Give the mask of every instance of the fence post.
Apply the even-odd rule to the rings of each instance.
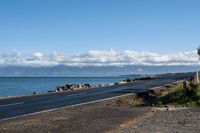
[[[185,97],[186,94],[188,85],[188,81],[184,80],[183,83],[183,91]]]
[[[196,71],[194,79],[194,82],[199,83],[199,78],[198,71]]]

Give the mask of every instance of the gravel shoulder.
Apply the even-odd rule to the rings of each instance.
[[[192,108],[182,109],[176,108],[172,110],[165,110],[167,109],[161,110],[156,110],[155,108],[154,113],[153,113],[144,119],[133,124],[129,125],[128,125],[125,127],[117,130],[113,130],[116,132],[114,133],[199,133],[200,131],[200,108],[198,107],[194,107]]]

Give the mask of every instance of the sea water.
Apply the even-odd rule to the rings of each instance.
[[[61,86],[67,84],[84,84],[86,83],[94,85],[101,84],[110,84],[116,82],[121,81],[125,79],[125,77],[55,77],[51,78],[51,77],[46,78],[36,77],[1,77],[0,80],[0,98],[12,96],[16,96],[27,95],[31,94],[34,92],[42,93],[46,93],[48,91],[55,90],[57,86]]]

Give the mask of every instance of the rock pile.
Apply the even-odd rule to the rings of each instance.
[[[133,79],[126,79],[122,81],[117,82],[110,84],[102,85],[98,85],[82,84],[67,84],[63,86],[58,86],[55,91],[58,92],[70,91],[84,89],[92,88],[101,87],[108,86],[119,85],[129,83],[135,82],[137,80],[144,80],[155,79],[155,76],[146,76],[148,77],[144,77]]]
[[[155,79],[157,77],[153,76],[147,76],[145,77],[137,78],[134,80],[146,80]]]
[[[56,92],[70,91],[75,90],[84,89],[94,87],[89,84],[67,84],[64,86],[59,86],[56,88]]]

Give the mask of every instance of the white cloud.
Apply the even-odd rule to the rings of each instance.
[[[19,52],[15,50],[10,52],[2,53],[0,56],[0,64],[3,65],[15,65],[36,66],[46,66],[59,65],[80,66],[113,66],[134,65],[198,65],[199,63],[198,56],[195,51],[186,52],[174,53],[165,54],[163,55],[156,53],[144,51],[145,52],[139,52],[128,50],[123,51],[121,52],[117,52],[111,49],[112,50],[108,51],[92,50],[86,53],[81,55],[77,55],[67,56],[61,53],[55,52],[54,52],[50,54],[45,54],[40,52],[32,53],[27,54]]]
[[[2,64],[6,64],[4,65],[8,64],[11,64],[16,65],[21,63],[22,61],[22,53],[17,51],[18,50],[14,50],[10,52],[5,52],[0,55],[1,60],[0,58],[1,65]]]
[[[42,60],[44,58],[44,54],[40,52],[37,52],[33,54],[33,56],[35,59],[36,60]]]
[[[66,60],[66,56],[57,52],[53,52],[53,53],[49,55],[49,60],[53,62],[62,62]]]

